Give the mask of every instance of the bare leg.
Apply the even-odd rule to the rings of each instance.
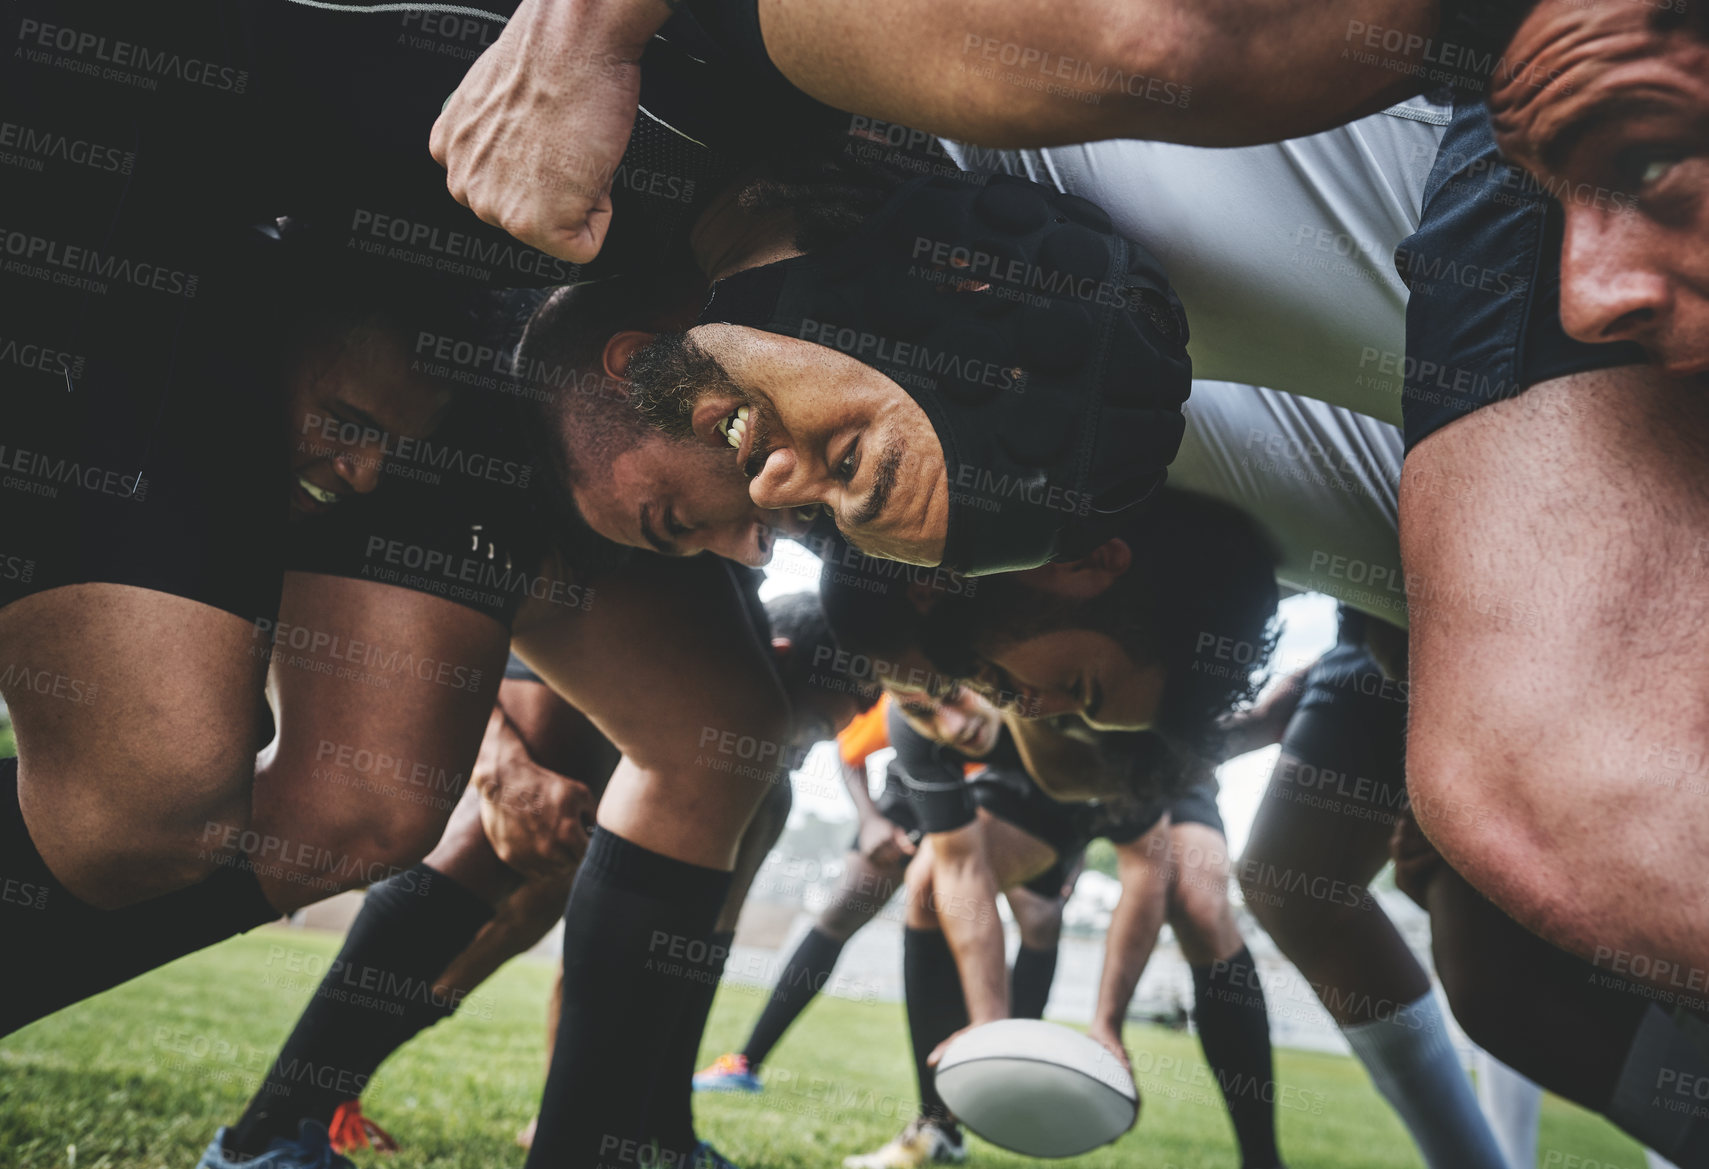
[[[1299,797],[1313,790],[1313,771],[1285,752],[1279,759],[1241,861],[1240,877],[1247,905],[1271,937],[1314,988],[1331,1016],[1341,1025],[1370,1022],[1427,993],[1430,982],[1379,905],[1369,895],[1335,898],[1310,896],[1309,888],[1341,888],[1359,894],[1387,861],[1389,826],[1381,821],[1311,804]]]
[[[248,822],[250,787],[260,732],[266,645],[251,622],[214,607],[148,589],[110,584],[84,584],[48,590],[0,608],[0,673],[18,744],[20,805],[30,838],[49,869],[74,896],[105,909],[126,905],[192,884],[234,856]]]

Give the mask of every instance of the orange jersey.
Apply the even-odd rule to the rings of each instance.
[[[891,699],[886,692],[875,705],[855,718],[837,737],[838,749],[843,762],[852,768],[864,768],[866,760],[871,754],[889,746],[887,722]]]

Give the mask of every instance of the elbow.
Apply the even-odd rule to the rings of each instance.
[[[1408,750],[1408,789],[1412,814],[1429,841],[1472,886],[1527,929],[1562,948],[1587,957],[1620,931],[1620,902],[1610,891],[1632,889],[1643,882],[1644,840],[1623,838],[1634,798],[1620,781],[1586,773],[1586,759],[1542,748],[1522,753],[1479,752],[1475,745],[1415,734]],[[1596,793],[1594,801],[1562,799],[1566,793]],[[1586,867],[1585,858],[1598,857],[1598,864]]]

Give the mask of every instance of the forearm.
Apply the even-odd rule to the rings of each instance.
[[[850,765],[839,757],[839,764],[845,786],[855,807],[859,823],[866,823],[871,817],[880,815],[876,803],[872,798],[864,765],[858,766]]]
[[[1137,137],[1211,145],[1240,145],[1311,133],[1384,106],[1421,87],[1410,76],[1359,55],[1405,62],[1403,54],[1366,54],[1355,33],[1367,27],[1414,34],[1412,54],[1422,53],[1437,22],[1433,0],[1341,0],[1304,6],[1284,0],[1204,0],[1189,6],[1166,0],[974,0],[953,4],[882,0],[853,5],[814,0],[758,0],[766,54],[791,83],[831,106],[987,146],[1038,147],[1114,137]]]
[[[977,1025],[1009,1016],[1008,984],[1003,931],[996,904],[998,892],[994,874],[982,854],[953,856],[934,853],[933,889],[940,926],[956,959],[971,1023]]]
[[[673,10],[663,0],[523,0],[507,25],[507,31],[520,37],[522,46],[532,54],[539,53],[542,60],[563,59],[567,54],[608,53],[600,62],[610,67],[637,63],[648,39],[661,28]]]
[[[1162,867],[1141,862],[1123,866],[1123,890],[1107,931],[1105,956],[1093,1020],[1119,1035],[1134,992],[1153,951],[1166,914],[1167,879]]]
[[[498,803],[503,802],[505,773],[519,762],[532,760],[527,746],[518,729],[508,716],[500,703],[494,703],[469,782],[483,799]]]

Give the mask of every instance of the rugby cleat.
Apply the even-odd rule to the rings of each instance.
[[[727,1053],[720,1056],[712,1065],[695,1075],[692,1082],[694,1091],[760,1093],[763,1088],[762,1082],[751,1070],[746,1056],[738,1053]]]
[[[959,1164],[967,1160],[967,1149],[956,1126],[936,1122],[923,1117],[916,1117],[899,1136],[872,1153],[846,1157],[843,1162],[844,1169],[918,1169],[923,1166],[938,1164]]]
[[[228,1128],[221,1127],[197,1164],[196,1169],[356,1169],[353,1161],[333,1151],[326,1127],[306,1118],[300,1124],[297,1139],[277,1138],[267,1149],[253,1157],[244,1158],[228,1157],[222,1148]]]
[[[334,1152],[345,1155],[354,1149],[371,1148],[378,1153],[387,1154],[397,1152],[398,1144],[387,1132],[362,1113],[360,1099],[346,1101],[338,1105],[328,1127],[329,1143]]]

